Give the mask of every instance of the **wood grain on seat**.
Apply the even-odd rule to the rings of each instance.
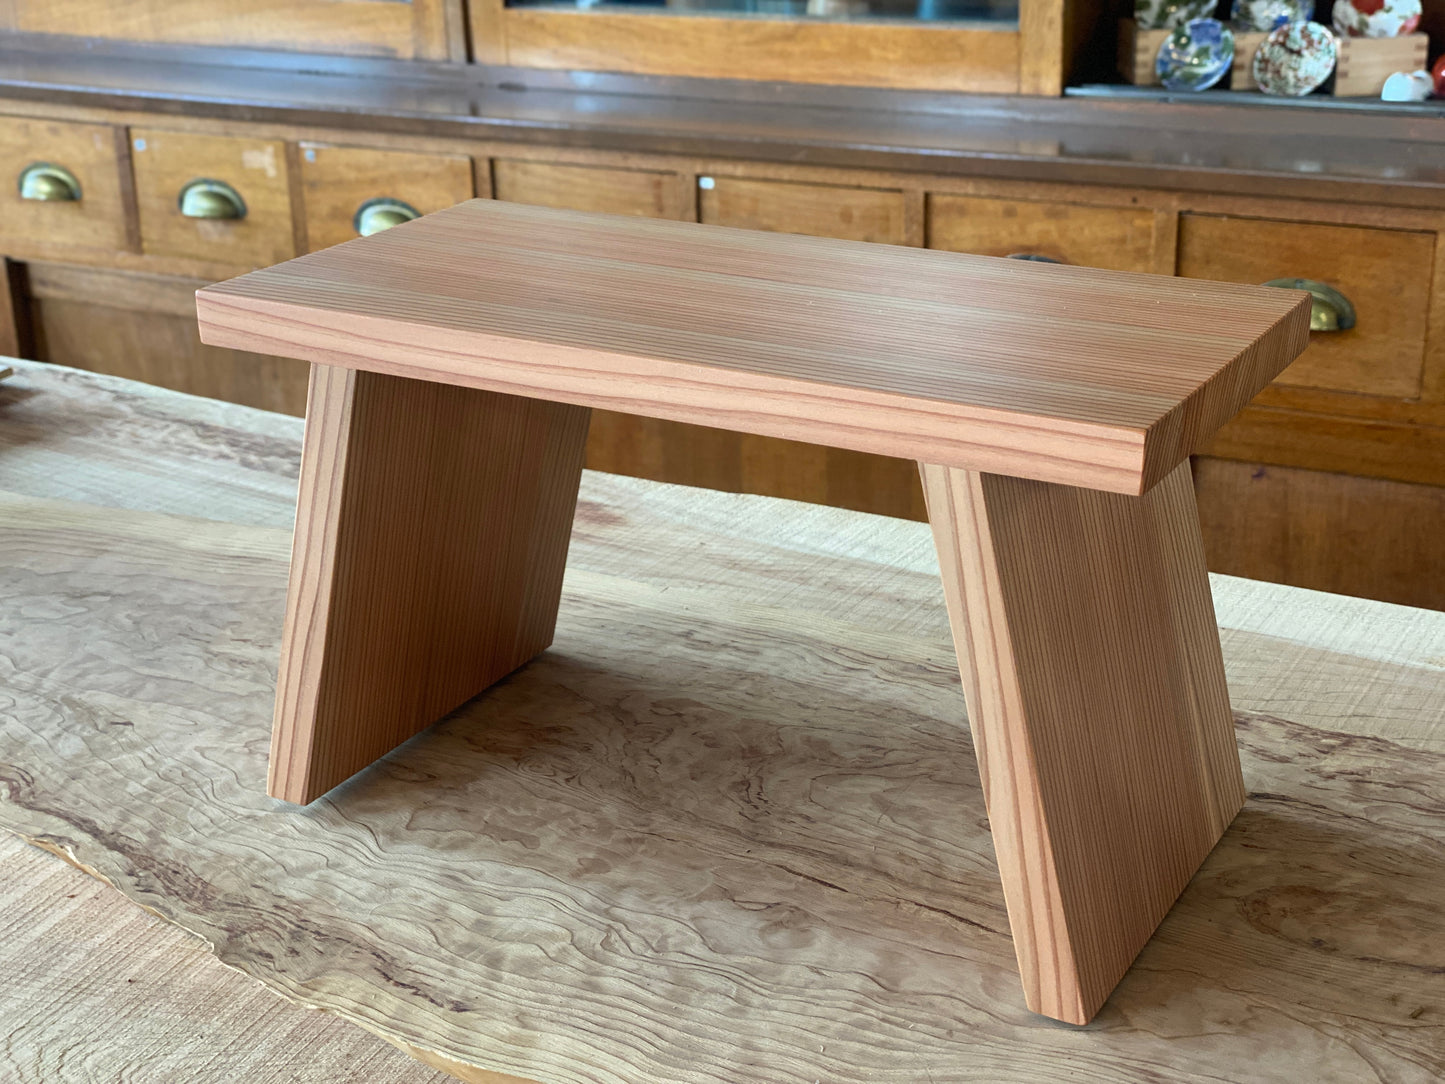
[[[801,236],[774,235],[476,200],[369,238],[313,254],[199,291],[198,306],[203,341],[308,360],[886,454],[957,467],[1128,493],[1144,492],[1241,407],[1308,345],[1308,304],[1305,294],[1255,286],[1198,282]]]

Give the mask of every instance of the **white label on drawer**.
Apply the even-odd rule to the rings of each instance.
[[[243,168],[251,170],[261,170],[265,172],[268,178],[276,178],[278,171],[274,146],[268,146],[263,149],[251,149],[242,151],[242,162]]]

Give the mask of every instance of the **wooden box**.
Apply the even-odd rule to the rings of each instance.
[[[1254,56],[1258,48],[1269,35],[1264,32],[1244,32],[1236,31],[1234,35],[1235,39],[1235,52],[1230,74],[1230,89],[1238,91],[1245,90],[1254,91],[1259,89],[1253,76],[1252,67]]]
[[[1419,32],[1394,38],[1340,38],[1339,55],[1335,76],[1334,95],[1338,97],[1378,97],[1387,78],[1395,72],[1410,72],[1428,67],[1428,34]]]
[[[1160,47],[1171,32],[1167,29],[1141,29],[1134,19],[1122,19],[1119,25],[1117,64],[1119,74],[1126,82],[1141,86],[1154,86],[1160,84],[1155,72],[1155,61]]]

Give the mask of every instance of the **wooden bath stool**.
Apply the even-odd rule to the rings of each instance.
[[[1243,803],[1243,789],[1187,457],[1307,346],[1310,300],[1305,293],[668,222],[567,212],[480,200],[199,291],[197,305],[204,342],[313,362],[270,768],[271,794],[308,803],[545,649],[552,638],[591,409],[598,407],[919,460],[1027,1005],[1038,1013],[1081,1024],[1093,1016]]]

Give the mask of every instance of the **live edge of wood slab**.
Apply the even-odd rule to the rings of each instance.
[[[536,662],[312,807],[298,810],[261,797],[300,422],[22,362],[0,395],[0,716],[0,826],[72,855],[140,903],[206,937],[221,959],[296,1000],[334,1010],[466,1079],[589,1082],[1015,1081],[1428,1082],[1445,1077],[1445,696],[1445,615],[1223,578],[1213,579],[1250,801],[1093,1024],[1080,1030],[1023,1011],[927,527],[852,513],[590,475],[585,479],[556,646]]]

